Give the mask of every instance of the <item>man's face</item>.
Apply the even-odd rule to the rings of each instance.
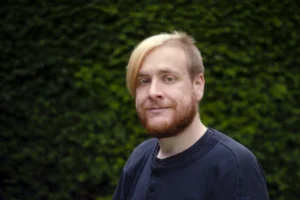
[[[190,125],[197,113],[197,104],[201,97],[196,94],[199,89],[195,82],[191,80],[188,71],[187,60],[185,53],[180,48],[171,46],[163,46],[156,48],[148,54],[143,62],[137,77],[138,82],[136,90],[136,107],[140,121],[151,135],[158,138],[172,137],[177,135]]]

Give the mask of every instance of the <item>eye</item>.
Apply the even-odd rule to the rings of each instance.
[[[173,76],[171,76],[167,75],[169,76],[164,76],[164,82],[168,83],[172,83],[177,79]]]
[[[145,85],[151,82],[150,81],[150,80],[146,78],[142,78],[138,80],[138,85]]]

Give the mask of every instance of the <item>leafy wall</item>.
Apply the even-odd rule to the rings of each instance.
[[[191,3],[185,0],[162,3],[158,1],[139,3],[135,1],[41,1],[37,4],[26,1],[10,1],[2,4],[0,8],[1,19],[0,52],[1,65],[0,72],[0,186],[4,199],[95,199],[100,196],[112,194],[122,168],[133,148],[148,136],[138,122],[135,112],[133,100],[126,91],[125,82],[125,67],[131,51],[138,42],[153,34],[175,30],[184,30],[194,36],[203,55],[206,72],[206,85],[204,98],[200,105],[202,119],[206,125],[216,128],[242,143],[254,152],[264,167],[268,181],[270,200],[297,200],[300,195],[300,149],[300,130],[299,125],[300,110],[298,103],[300,96],[300,52],[299,29],[300,25],[299,4],[296,0],[273,1],[264,2],[255,0],[245,1],[203,1],[199,3]]]

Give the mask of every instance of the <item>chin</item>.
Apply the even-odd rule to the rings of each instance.
[[[152,118],[148,118],[147,123],[149,125],[153,127],[160,127],[165,126],[163,127],[170,125],[172,122],[171,118],[163,117],[150,117]]]

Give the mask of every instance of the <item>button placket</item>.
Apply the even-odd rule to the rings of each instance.
[[[147,198],[145,199],[151,199],[151,196],[152,198],[154,194],[155,196],[155,190],[156,192],[155,185],[157,184],[157,180],[159,177],[159,173],[155,170],[153,171],[152,172],[150,178],[150,180],[147,192]]]

